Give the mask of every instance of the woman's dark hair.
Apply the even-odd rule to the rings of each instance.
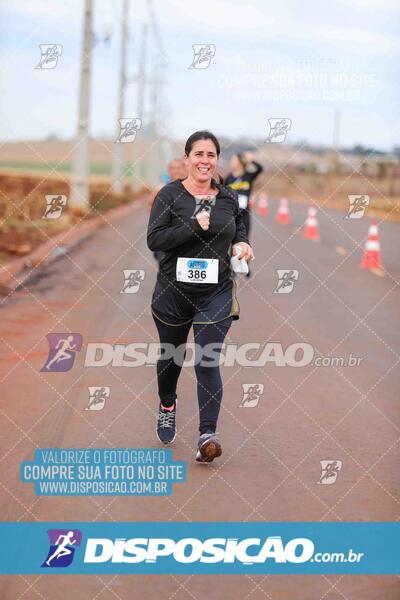
[[[215,135],[208,131],[204,130],[202,131],[198,131],[193,133],[187,140],[185,146],[185,154],[188,156],[192,149],[195,142],[202,140],[206,140],[208,139],[212,141],[215,146],[218,158],[220,154],[220,145]]]
[[[221,151],[219,142],[215,135],[210,132],[206,130],[202,130],[193,133],[187,140],[185,146],[185,153],[187,157],[192,149],[195,142],[202,140],[211,140],[216,148],[217,157],[219,157]],[[221,175],[217,173],[216,176],[217,179],[212,179],[211,183],[213,187],[217,187],[223,184],[223,179]]]

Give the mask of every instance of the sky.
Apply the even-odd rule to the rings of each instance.
[[[339,142],[343,148],[358,144],[384,150],[400,145],[399,128],[400,2],[396,0],[331,0],[325,3],[315,0],[283,0],[279,3],[263,0],[200,0],[131,0],[129,24],[130,31],[128,69],[131,80],[127,91],[126,118],[137,117],[137,81],[141,27],[149,18],[149,5],[153,7],[159,33],[157,39],[150,28],[148,51],[148,75],[153,76],[156,56],[165,63],[162,91],[158,96],[160,131],[173,138],[184,139],[195,130],[207,128],[219,135],[235,138],[240,136],[266,138],[269,132],[268,118],[286,118],[292,120],[287,142],[294,143],[305,140],[312,144],[331,145],[335,110],[340,116]],[[84,0],[16,0],[11,3],[0,0],[0,72],[0,141],[39,140],[53,134],[68,140],[76,135]],[[117,106],[122,0],[94,0],[94,31],[99,39],[108,31],[112,34],[110,44],[97,43],[92,54],[92,84],[90,132],[93,137],[114,137],[117,129]],[[39,44],[61,44],[62,53],[54,70],[36,69],[40,56]],[[207,69],[191,69],[195,44],[212,44],[216,51]],[[146,104],[148,109],[149,91],[147,87]]]

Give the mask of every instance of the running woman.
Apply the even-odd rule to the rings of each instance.
[[[213,343],[213,358],[195,355],[195,368],[200,422],[196,461],[209,462],[223,453],[216,429],[222,397],[222,382],[218,365],[220,349],[233,320],[239,319],[239,308],[236,298],[236,285],[231,276],[230,253],[235,254],[240,245],[239,259],[250,260],[254,258],[247,236],[236,193],[228,187],[216,182],[215,175],[221,148],[216,137],[208,131],[198,131],[191,135],[186,142],[184,160],[188,170],[187,178],[169,183],[159,191],[154,201],[150,216],[147,237],[149,249],[163,251],[151,305],[153,318],[158,331],[161,345],[169,344],[176,350],[175,357],[161,356],[157,363],[158,390],[160,401],[157,425],[157,434],[160,441],[167,444],[175,440],[176,428],[177,384],[183,362],[188,334],[192,326],[197,350]]]
[[[248,205],[254,182],[258,175],[263,171],[263,167],[253,159],[252,153],[248,152],[241,154],[236,154],[231,157],[230,162],[231,173],[225,178],[225,183],[238,192],[239,207],[241,210],[248,237],[250,236],[251,215]]]

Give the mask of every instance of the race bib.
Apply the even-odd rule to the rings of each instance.
[[[218,277],[219,259],[211,259],[178,257],[177,261],[176,272],[176,277],[177,281],[189,283],[218,283]]]
[[[239,206],[240,209],[246,209],[248,204],[248,198],[246,195],[242,194],[238,194],[238,198]]]

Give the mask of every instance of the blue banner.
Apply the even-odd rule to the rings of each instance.
[[[181,574],[400,574],[400,523],[308,523],[254,522],[196,523],[98,522],[56,523],[7,522],[0,525],[3,542],[0,549],[0,573],[5,574]]]

